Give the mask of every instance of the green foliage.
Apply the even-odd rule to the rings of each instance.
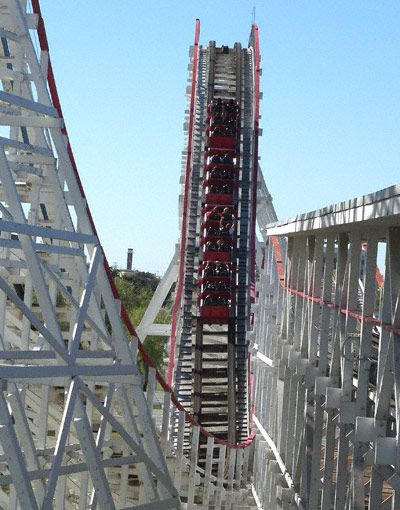
[[[126,274],[122,271],[112,270],[113,278],[123,305],[134,327],[138,326],[148,306],[154,292],[159,282],[159,278],[155,275],[147,272],[133,271]],[[147,336],[144,342],[144,347],[151,359],[157,369],[161,371],[165,351],[166,337],[158,336]],[[160,323],[168,322],[169,309],[172,299],[168,298],[163,308],[157,316],[156,321]],[[138,357],[138,365],[139,369],[145,376],[147,384],[147,366],[140,354]]]
[[[159,372],[162,368],[162,366],[165,350],[165,344],[168,338],[160,336],[147,336],[143,344],[146,351],[155,366]],[[148,367],[139,353],[137,361],[139,370],[145,375],[145,387],[147,384]]]
[[[66,300],[62,294],[59,288],[57,288],[56,302],[56,306],[64,306],[66,302]]]
[[[109,267],[109,268],[111,275],[113,278],[114,280],[117,276],[118,278],[120,274],[120,272],[117,268]]]
[[[66,301],[59,288],[57,288],[56,291],[56,305],[57,307],[65,305]],[[14,287],[18,295],[22,300],[24,299],[25,285],[17,284],[15,284]],[[35,291],[33,288],[32,295],[32,306],[39,306],[39,304],[37,296]]]
[[[115,277],[114,280],[123,305],[128,313],[130,319],[134,327],[136,328],[140,322],[146,310],[154,291],[152,290],[150,286],[144,286],[140,283],[131,280],[127,280],[119,277]]]
[[[377,287],[376,294],[376,311],[379,312],[380,310],[381,301],[382,295],[382,289],[379,287]]]

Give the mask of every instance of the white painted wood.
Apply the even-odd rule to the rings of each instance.
[[[146,399],[147,397],[147,403],[151,413],[153,412],[153,405],[156,386],[156,369],[152,367],[149,367],[148,370],[147,392]]]
[[[177,436],[177,445],[175,461],[174,474],[174,485],[179,493],[180,492],[181,486],[182,477],[182,473],[184,469],[183,456],[184,426],[185,428],[185,415],[184,411],[179,411],[178,425]]]
[[[13,475],[8,480],[9,461],[1,464],[0,477],[10,486],[9,497],[1,490],[1,505],[8,508],[86,508],[89,503],[111,509],[113,505],[128,506],[137,503],[140,492],[128,484],[129,469],[139,473],[139,484],[160,482],[160,491],[145,491],[143,503],[167,501],[166,507],[176,507],[176,491],[171,482],[154,427],[147,425],[150,415],[141,385],[142,380],[128,344],[119,314],[119,304],[113,295],[103,263],[103,255],[88,213],[86,201],[72,166],[64,123],[53,104],[47,77],[50,62],[48,52],[36,53],[30,31],[38,29],[39,15],[26,13],[27,1],[7,0],[2,7],[0,26],[2,41],[0,68],[2,87],[0,94],[0,125],[5,126],[0,139],[0,346],[1,397],[5,403],[0,413],[0,422],[5,424],[3,443],[13,447]],[[86,402],[71,428],[71,422],[78,394]],[[128,397],[114,391],[114,385],[125,387]],[[21,469],[25,470],[23,483],[17,479]],[[96,494],[91,496],[92,488],[88,473],[95,486]],[[134,440],[127,430],[134,431],[139,441]],[[10,422],[8,409],[12,410],[14,423]]]
[[[396,400],[396,379],[398,371],[394,360],[399,358],[396,341],[400,314],[398,303],[400,279],[400,231],[396,225],[397,217],[388,213],[387,204],[394,212],[397,200],[398,186],[345,204],[328,208],[329,224],[324,216],[325,210],[268,226],[266,233],[287,236],[288,240],[282,311],[278,307],[279,291],[275,300],[275,314],[270,308],[271,279],[276,277],[271,262],[273,253],[267,244],[266,263],[260,279],[258,303],[254,308],[253,350],[258,360],[254,372],[256,393],[254,418],[258,431],[267,434],[274,446],[272,452],[275,459],[279,459],[291,482],[285,482],[283,495],[291,487],[308,508],[363,509],[365,499],[371,509],[380,507],[384,488],[397,486],[391,469],[384,474],[382,462],[398,465],[398,443],[396,437],[390,437],[387,418],[391,416],[398,422],[400,402]],[[260,501],[269,509],[280,508],[271,492],[274,465],[260,453],[254,457],[253,483]],[[385,275],[383,289],[377,291],[376,269],[378,240],[386,249],[386,267],[380,271]],[[359,211],[342,223],[339,217],[342,211],[377,204],[365,221],[355,222]],[[264,325],[269,314],[274,316],[275,330]],[[376,228],[374,221],[387,225],[388,230]],[[294,504],[298,507],[301,501],[295,497]],[[376,313],[377,302],[380,306],[379,317]],[[281,388],[271,394],[271,387]],[[383,208],[380,200],[388,201]],[[398,436],[398,426],[392,429]],[[393,207],[388,204],[393,197]],[[366,252],[361,246],[366,242]]]
[[[234,481],[235,471],[236,457],[237,449],[229,449],[228,467],[227,480],[227,485],[226,506],[227,510],[229,510],[232,508],[233,500],[233,493]]]
[[[190,464],[190,468],[188,480],[188,495],[187,497],[188,509],[194,508],[194,501],[196,478],[196,473],[198,454],[199,437],[200,427],[195,425],[192,429],[191,448]]]
[[[209,505],[211,492],[211,477],[212,465],[214,445],[214,437],[207,437],[207,444],[206,463],[204,480],[203,501],[202,500],[203,505],[207,507]]]
[[[174,255],[163,277],[158,285],[156,290],[137,329],[137,333],[143,342],[148,334],[163,334],[162,329],[155,333],[154,328],[160,328],[160,325],[154,323],[156,317],[173,285],[177,279],[179,267],[179,245],[177,245]],[[170,325],[163,325],[167,336],[170,336]]]
[[[82,402],[78,397],[75,408],[73,423],[78,435],[86,461],[88,465],[88,468],[94,488],[97,494],[97,497],[100,508],[111,510],[115,508],[110,488],[107,481],[100,456],[93,438],[91,427],[89,422]]]
[[[20,444],[24,453],[25,461],[26,465],[29,470],[37,470],[41,468],[37,455],[36,448],[30,433],[29,423],[24,412],[23,402],[19,391],[16,384],[9,384],[8,401],[12,414],[13,420],[15,424],[16,433]],[[38,505],[41,505],[44,497],[44,492],[45,484],[43,480],[38,480],[33,484]]]
[[[162,416],[161,439],[161,448],[165,458],[169,455],[171,446],[169,442],[169,424],[171,413],[170,415],[171,407],[171,392],[164,392],[163,412]]]
[[[218,467],[218,479],[215,497],[215,510],[220,510],[221,508],[223,496],[223,485],[224,473],[226,453],[226,445],[221,445],[219,450]]]
[[[39,16],[26,13],[26,2],[7,0],[0,16],[0,35],[4,40],[0,62],[0,125],[9,127],[9,135],[0,137],[0,368],[1,376],[0,441],[4,450],[0,470],[0,483],[10,485],[9,494],[0,490],[0,505],[11,508],[74,508],[69,497],[83,510],[91,499],[93,506],[159,508],[179,507],[178,490],[193,503],[203,497],[202,505],[240,507],[243,487],[250,477],[260,503],[266,509],[276,509],[279,495],[282,508],[362,508],[365,495],[371,510],[381,502],[384,488],[392,494],[381,507],[398,507],[400,450],[399,343],[400,237],[398,223],[400,190],[398,186],[277,223],[270,196],[260,171],[257,214],[264,240],[277,233],[286,271],[283,283],[279,280],[272,241],[266,247],[264,266],[257,286],[258,300],[254,305],[255,322],[248,336],[253,346],[254,405],[259,451],[244,450],[226,455],[226,448],[208,441],[205,473],[197,466],[197,426],[194,433],[196,445],[184,444],[185,416],[180,410],[177,430],[171,428],[172,407],[169,393],[165,396],[160,437],[152,421],[156,374],[151,369],[146,400],[136,364],[137,337],[128,344],[120,317],[120,303],[111,289],[84,199],[68,153],[68,138],[51,98],[46,78],[49,65],[48,52],[36,53],[29,30],[36,30]],[[176,260],[144,322],[148,332],[177,270]],[[377,291],[375,268],[377,242],[387,250],[384,289]],[[219,448],[218,477],[211,475],[212,448]],[[132,488],[128,481],[132,469],[139,476],[138,487]],[[76,398],[80,407],[71,428]],[[367,242],[367,255],[361,255],[361,244]],[[162,325],[156,330],[168,334],[169,326]],[[172,485],[165,457],[175,479]]]
[[[6,459],[12,473],[12,478],[16,492],[16,496],[22,508],[37,509],[38,507],[27,473],[23,457],[19,447],[18,440],[13,427],[11,417],[8,412],[6,400],[1,392],[0,397],[0,443]]]

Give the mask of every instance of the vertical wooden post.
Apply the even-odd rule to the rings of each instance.
[[[230,318],[228,329],[228,442],[232,444],[236,444],[236,354],[235,337],[236,339],[235,330],[235,320]]]

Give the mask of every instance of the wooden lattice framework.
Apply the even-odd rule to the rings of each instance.
[[[26,1],[0,1],[0,125],[0,232],[0,507],[34,509],[41,508],[128,508],[137,503],[148,503],[150,508],[176,508],[180,504],[178,494],[171,481],[150,414],[134,355],[128,343],[120,316],[120,304],[110,284],[107,268],[90,216],[76,169],[62,115],[49,56],[46,37],[38,3],[32,1],[33,13],[26,13]],[[40,54],[36,53],[32,38],[38,36],[41,49]]]
[[[399,393],[400,368],[399,364],[400,222],[400,186],[394,186],[376,193],[277,223],[267,225],[264,233],[267,238],[263,272],[258,287],[259,299],[255,309],[255,325],[252,335],[255,364],[255,404],[254,421],[257,438],[254,483],[264,509],[286,508],[393,509],[399,506],[399,477],[398,473],[400,408]],[[384,264],[383,278],[377,267],[378,260]]]

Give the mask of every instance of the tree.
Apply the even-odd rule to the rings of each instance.
[[[147,272],[135,271],[129,272],[128,277],[123,277],[123,272],[116,270],[112,270],[113,278],[123,305],[134,327],[138,326],[148,306],[154,292],[159,282],[159,278],[154,274]],[[143,344],[145,349],[157,370],[161,371],[165,352],[166,337],[158,336],[147,336]],[[137,362],[139,370],[145,375],[145,387],[147,386],[148,372],[148,367],[139,353]],[[157,320],[167,321],[168,312],[168,308],[171,298],[169,297],[159,315]]]

